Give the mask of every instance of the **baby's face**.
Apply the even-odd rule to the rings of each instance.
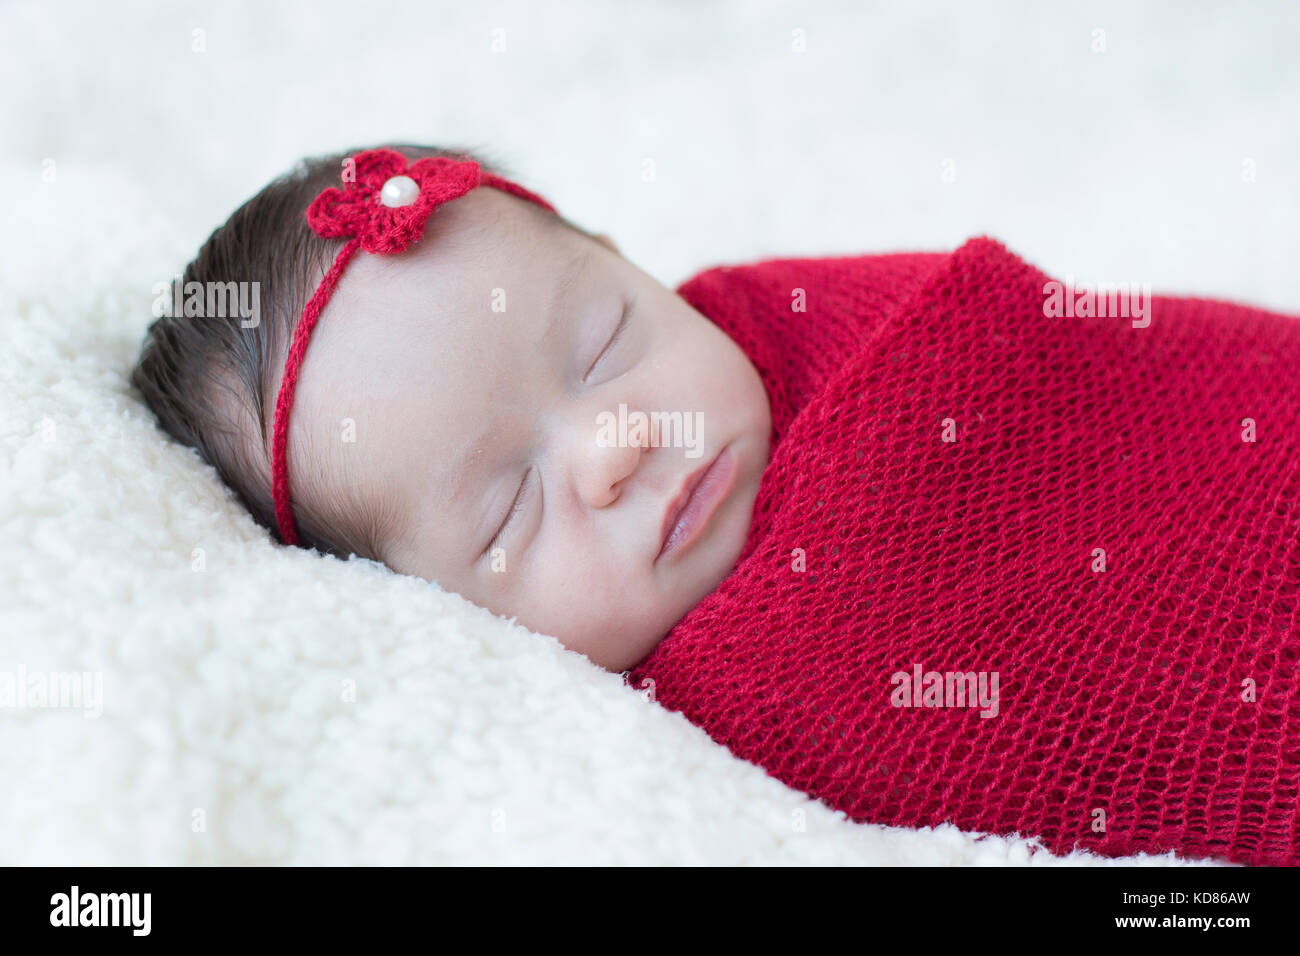
[[[394,521],[379,550],[393,570],[421,577],[561,642],[614,672],[640,661],[686,613],[727,577],[743,547],[769,449],[770,411],[762,381],[740,347],[684,300],[606,246],[563,227],[525,201],[484,186],[435,211],[422,241],[400,256],[357,255],[336,290],[312,338],[298,384],[292,421],[290,474],[304,475],[307,442],[319,449],[326,473],[297,479],[294,493],[341,499],[345,481],[368,500],[392,499]],[[685,528],[674,518],[685,500]],[[683,494],[702,475],[693,497]]]

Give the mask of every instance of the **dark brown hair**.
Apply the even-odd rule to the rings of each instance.
[[[208,238],[181,277],[183,290],[191,283],[257,283],[260,320],[245,329],[238,313],[228,316],[165,315],[150,324],[130,380],[167,434],[193,449],[212,466],[257,520],[280,542],[270,485],[269,438],[276,396],[269,394],[305,304],[344,241],[322,239],[309,228],[304,211],[323,189],[338,184],[344,161],[368,146],[304,160],[245,202]],[[391,531],[392,514],[382,492],[368,501],[353,482],[343,482],[340,494],[352,498],[339,503],[334,496],[321,496],[325,515],[295,497],[294,514],[302,546],[345,559],[351,553],[382,563],[377,544]],[[473,158],[486,170],[513,179],[511,175],[466,150],[395,144],[388,146],[413,159],[430,155]],[[320,474],[320,460],[307,448],[308,473]],[[250,452],[249,431],[260,437],[260,456]],[[563,224],[589,237],[589,232],[558,216]]]

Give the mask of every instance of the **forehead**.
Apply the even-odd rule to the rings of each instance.
[[[502,383],[518,376],[511,364],[541,346],[560,278],[590,256],[595,243],[524,200],[484,187],[434,211],[421,242],[399,256],[358,255],[348,267],[314,331],[301,369],[291,424],[291,470],[304,479],[295,483],[295,500],[309,496],[319,512],[346,495],[377,503],[393,495],[404,501],[398,513],[408,513],[413,486],[438,484],[437,477],[467,449],[481,454],[494,426],[486,414],[500,404]],[[452,492],[444,483],[435,490],[441,496]]]
[[[407,397],[415,375],[427,384],[430,369],[437,369],[439,383],[456,394],[478,381],[509,344],[540,334],[559,278],[572,272],[573,265],[589,256],[593,243],[569,229],[552,227],[557,220],[525,201],[484,186],[433,213],[422,241],[403,254],[386,256],[359,254],[349,266],[315,330],[304,367],[311,362],[320,381],[333,383],[311,405],[328,407],[327,396],[350,400],[363,395],[378,404]]]

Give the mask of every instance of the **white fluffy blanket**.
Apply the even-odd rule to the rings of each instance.
[[[712,146],[690,143],[710,128],[707,111],[684,94],[747,68],[757,88],[801,97],[803,71],[821,69],[828,90],[867,61],[836,59],[823,45],[876,28],[848,4],[834,17],[808,15],[821,60],[789,61],[795,13],[756,12],[746,32],[701,24],[698,42],[710,51],[737,37],[720,62],[679,47],[694,35],[670,14],[629,12],[626,23],[581,20],[542,24],[523,2],[480,20],[458,8],[449,21],[413,6],[398,44],[426,43],[426,57],[369,44],[336,73],[313,64],[343,57],[357,20],[352,6],[204,7],[181,14],[130,5],[7,6],[0,13],[0,70],[25,74],[30,98],[0,119],[0,207],[6,214],[0,272],[0,677],[78,672],[102,678],[102,696],[73,707],[0,708],[0,864],[472,863],[1060,863],[1029,840],[855,825],[733,756],[694,727],[558,644],[422,583],[362,561],[343,562],[274,546],[196,456],[166,439],[125,385],[158,281],[166,282],[234,206],[299,155],[392,136],[499,147],[520,176],[590,227],[608,229],[632,258],[673,284],[703,265],[776,251],[887,250],[888,222],[848,235],[841,201],[812,178],[778,202],[754,203],[767,174],[753,166],[727,178],[712,173],[754,147],[764,107],[734,100],[736,133]],[[724,230],[710,246],[681,242],[691,204]],[[920,246],[943,249],[979,229],[944,219]],[[832,149],[824,136],[782,152],[779,168]],[[1033,251],[1033,225],[988,223]],[[823,235],[788,235],[786,223],[837,220]],[[629,117],[615,121],[591,91],[605,86]],[[712,210],[752,208],[738,233]],[[464,71],[484,78],[440,88],[428,78]],[[605,49],[571,73],[551,61]],[[935,178],[915,195],[947,196],[935,152]],[[1295,284],[1253,297],[1284,307]],[[818,114],[804,104],[790,114],[815,129]],[[504,27],[507,53],[490,52],[495,29]],[[1218,232],[1212,257],[1222,263],[1229,245]],[[644,180],[645,158],[657,158],[658,180]],[[880,200],[908,191],[897,178]],[[858,86],[837,101],[852,111]],[[1066,862],[1110,862],[1079,853]]]

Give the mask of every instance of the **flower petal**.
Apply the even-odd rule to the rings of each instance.
[[[377,192],[390,177],[406,173],[407,159],[400,153],[392,149],[383,148],[360,152],[354,158],[355,162],[356,186],[365,188],[369,191]]]

